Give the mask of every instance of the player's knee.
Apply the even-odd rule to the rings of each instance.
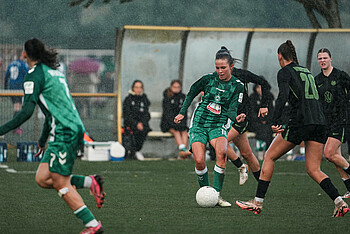
[[[334,157],[334,153],[331,151],[326,149],[325,151],[324,149],[324,155],[326,160],[331,161],[332,161],[333,157]]]
[[[44,178],[39,174],[37,174],[35,178],[36,183],[41,187],[43,188],[47,188],[46,182]]]

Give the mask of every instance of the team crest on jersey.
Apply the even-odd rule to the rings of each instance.
[[[334,86],[336,85],[336,81],[332,80],[334,81],[331,81],[331,85]]]
[[[34,82],[32,81],[26,81],[26,83],[25,81],[23,85],[24,89],[24,93],[27,94],[32,94],[34,90]]]
[[[333,96],[331,92],[327,91],[324,93],[324,96],[325,102],[330,103],[332,102],[333,98]]]
[[[214,98],[216,102],[219,102],[221,99],[220,95],[216,95],[215,98]]]

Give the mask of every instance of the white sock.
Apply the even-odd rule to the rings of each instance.
[[[99,222],[95,219],[91,221],[86,224],[85,227],[97,227],[99,223],[97,223]]]
[[[337,205],[344,200],[339,196],[334,200],[335,205]]]
[[[90,188],[92,184],[92,178],[89,176],[85,176],[84,184],[84,188]]]
[[[178,147],[179,150],[184,151],[185,151],[186,147],[185,144],[180,144]]]
[[[265,198],[261,198],[255,197],[255,201],[260,202],[258,203],[263,203],[264,199]]]
[[[195,168],[195,170],[196,174],[202,176],[200,175],[204,175],[208,170],[206,166],[204,170],[197,170],[197,168]]]
[[[300,149],[299,150],[301,155],[304,155],[305,153],[305,147],[300,147]]]

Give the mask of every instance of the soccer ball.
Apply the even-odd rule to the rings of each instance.
[[[199,206],[204,207],[213,207],[218,203],[219,193],[212,187],[208,186],[204,186],[199,189],[196,194],[196,200]]]

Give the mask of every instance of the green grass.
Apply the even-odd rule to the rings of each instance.
[[[245,185],[239,187],[237,170],[230,162],[228,165],[222,197],[234,204],[232,208],[200,208],[195,201],[195,194],[198,188],[193,161],[171,161],[163,160],[159,161],[89,162],[77,160],[73,173],[86,175],[97,173],[103,175],[105,179],[106,203],[102,209],[96,209],[94,197],[90,196],[88,190],[79,190],[86,204],[97,218],[102,221],[106,233],[286,233],[346,233],[349,225],[350,215],[342,218],[331,218],[334,207],[333,203],[317,184],[306,175],[304,162],[277,161],[275,169],[275,173],[264,203],[263,212],[259,215],[239,209],[234,203],[236,199],[247,200],[254,197],[257,183],[250,172],[250,178]],[[38,163],[25,163],[15,162],[13,157],[6,165],[18,172],[10,173],[4,169],[0,169],[0,233],[77,233],[83,229],[83,225],[77,220],[67,205],[60,199],[55,191],[43,189],[36,185],[34,178]],[[342,195],[345,191],[345,187],[337,174],[333,165],[324,161],[321,168],[331,177]],[[208,162],[210,180],[212,184],[214,162]]]

